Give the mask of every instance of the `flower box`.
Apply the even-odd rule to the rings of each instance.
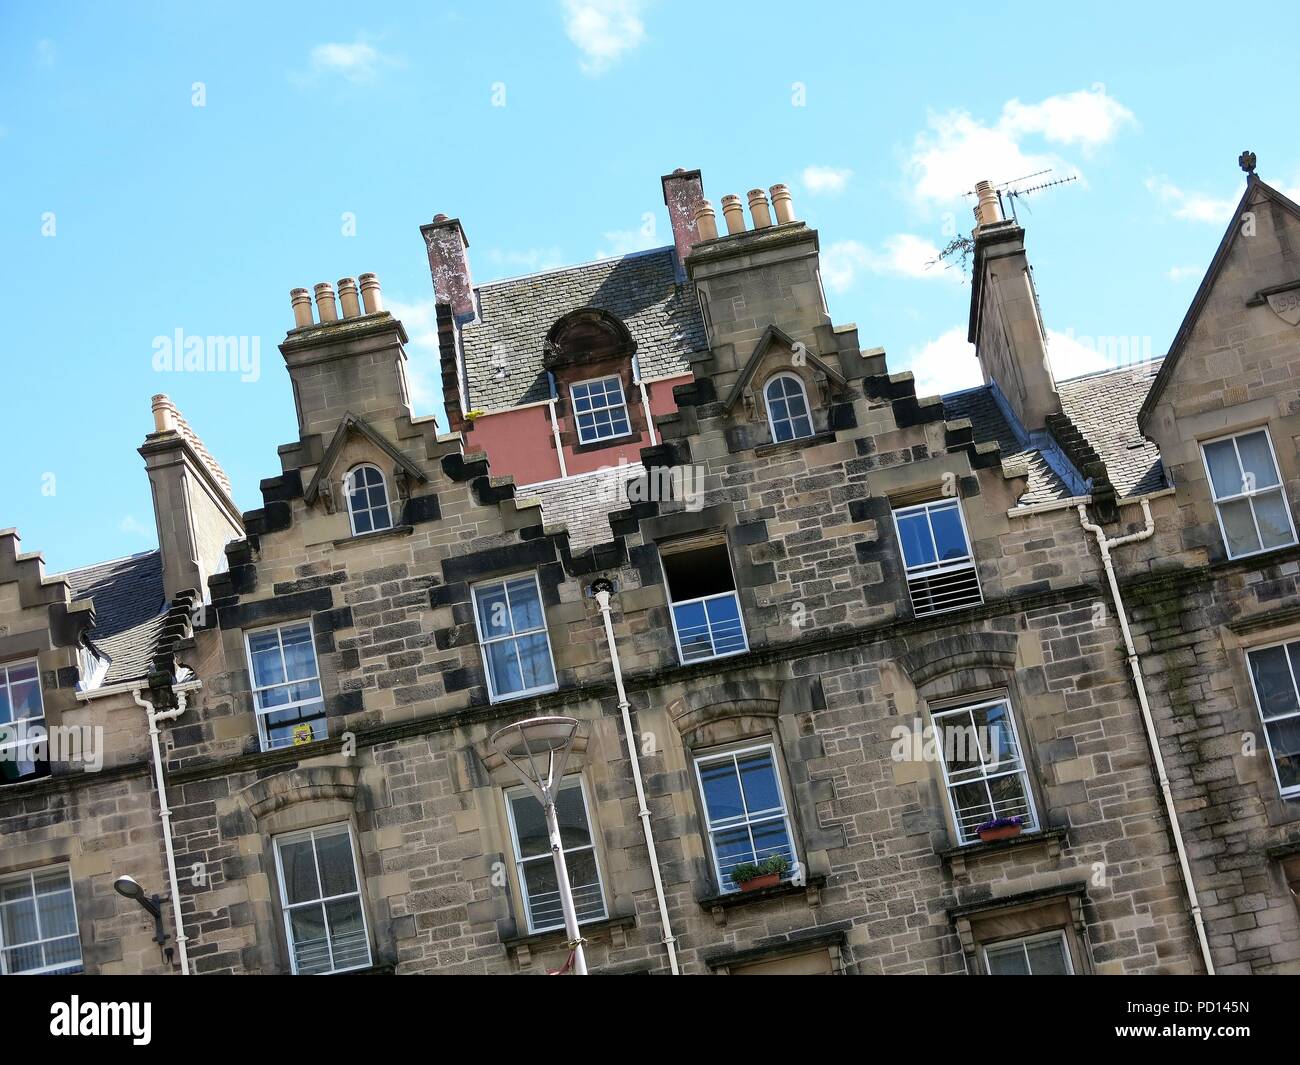
[[[977,826],[976,832],[981,842],[994,842],[1018,837],[1023,832],[1023,819],[1017,816],[1009,818],[996,818]]]
[[[780,883],[781,875],[776,872],[770,872],[739,883],[742,892],[748,892],[776,886]]]

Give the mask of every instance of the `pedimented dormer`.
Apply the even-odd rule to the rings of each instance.
[[[728,413],[742,412],[748,417],[755,442],[777,443],[814,437],[832,430],[831,407],[836,401],[847,398],[847,382],[843,375],[807,345],[792,338],[778,326],[769,324],[722,403]],[[765,442],[760,438],[764,426],[769,434]]]

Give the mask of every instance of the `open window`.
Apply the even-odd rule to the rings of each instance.
[[[801,379],[794,373],[784,372],[776,375],[769,380],[764,390],[764,405],[766,409],[773,443],[812,437],[814,433],[806,390]]]
[[[393,523],[385,479],[380,469],[372,464],[363,464],[350,471],[345,482],[345,493],[353,535],[361,535],[393,528]]]
[[[914,612],[918,617],[981,604],[982,594],[960,503],[956,498],[946,498],[894,509],[893,516],[905,564],[907,582]]]
[[[1239,558],[1296,543],[1296,533],[1279,474],[1269,432],[1261,428],[1202,443],[1202,450],[1223,539],[1229,558]]]
[[[0,783],[8,783],[48,776],[49,764],[44,755],[45,723],[38,665],[36,659],[18,662],[0,663]]]
[[[748,647],[734,576],[725,536],[719,534],[708,539],[661,544],[659,550],[668,588],[675,637],[680,661],[686,663],[744,653]]]

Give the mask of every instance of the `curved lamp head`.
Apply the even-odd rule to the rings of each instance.
[[[577,735],[579,723],[574,717],[547,716],[527,719],[503,728],[490,737],[491,746],[514,768],[530,791],[545,805],[551,802],[563,778],[565,766]]]
[[[124,897],[139,902],[145,897],[144,889],[134,878],[128,875],[122,875],[114,883],[114,889]]]

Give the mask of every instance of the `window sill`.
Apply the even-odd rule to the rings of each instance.
[[[779,899],[793,899],[803,895],[809,907],[817,907],[820,903],[820,892],[826,881],[825,875],[817,875],[808,878],[807,882],[801,886],[787,880],[771,887],[748,891],[727,892],[696,899],[701,908],[711,913],[717,925],[722,926],[726,924],[727,911],[737,907],[766,902]]]
[[[515,955],[521,968],[531,965],[533,954],[565,947],[567,943],[567,933],[563,927],[521,936],[503,937],[502,942],[507,951]],[[606,934],[620,947],[625,945],[625,933],[627,929],[636,927],[637,921],[635,915],[609,917],[605,919],[579,924],[579,932],[586,941],[594,935]]]
[[[1008,852],[1021,848],[1038,846],[1045,847],[1050,858],[1059,857],[1062,845],[1067,841],[1067,831],[1063,828],[1048,828],[1007,839],[988,842],[979,842],[952,847],[939,851],[939,855],[950,868],[955,876],[962,877],[967,875],[969,861],[978,862],[986,857],[1003,856]]]
[[[836,433],[832,431],[816,433],[811,436],[779,442],[773,442],[757,445],[753,449],[755,457],[760,457],[786,450],[795,450],[827,443],[834,442],[836,438]]]
[[[342,548],[362,543],[395,538],[412,534],[414,530],[413,526],[407,525],[397,525],[388,529],[379,531],[353,535],[342,539],[333,540],[334,548]]]

